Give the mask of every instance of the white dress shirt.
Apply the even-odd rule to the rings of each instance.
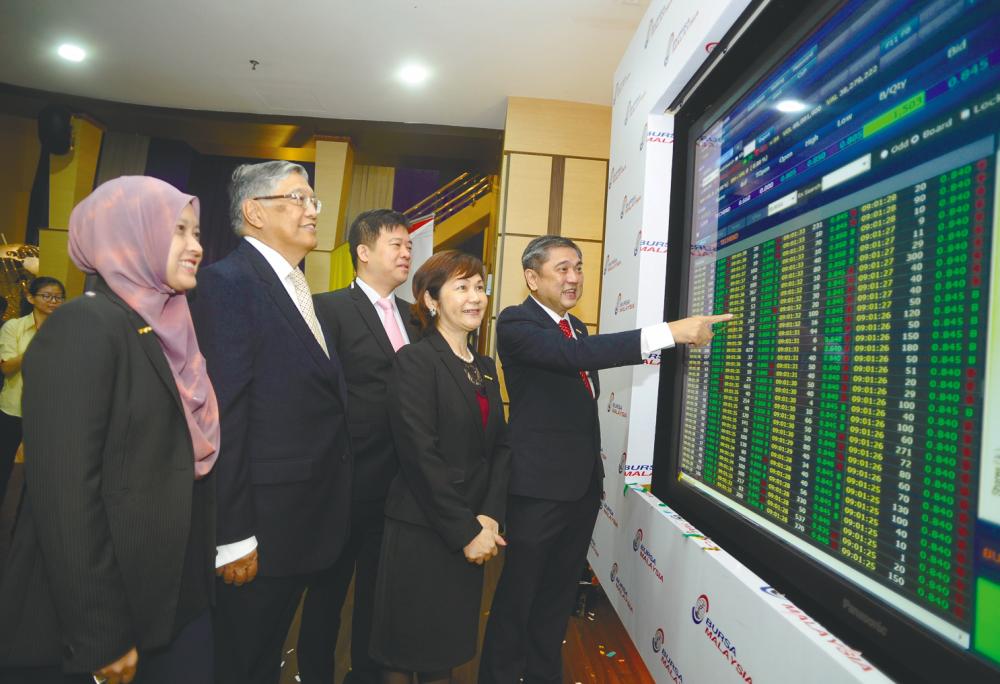
[[[371,302],[377,313],[385,326],[385,314],[383,310],[376,302],[383,298],[380,294],[358,276],[356,276],[355,281],[360,289]],[[405,344],[409,344],[410,342],[407,331],[397,306],[396,300],[391,292],[388,298],[391,303],[392,309],[398,326]]]
[[[293,304],[296,302],[294,287],[287,275],[298,266],[293,266],[276,250],[253,237],[244,236],[244,239],[262,255],[272,268],[288,294]],[[246,556],[256,549],[257,541],[255,535],[250,538],[236,542],[217,546],[217,553],[214,567],[218,568]]]

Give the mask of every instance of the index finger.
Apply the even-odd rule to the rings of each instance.
[[[728,313],[723,314],[703,316],[706,322],[712,324],[720,322],[724,322],[732,320],[734,318],[734,314]]]

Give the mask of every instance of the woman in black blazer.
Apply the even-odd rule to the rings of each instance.
[[[483,566],[505,543],[498,530],[506,504],[509,458],[504,414],[494,361],[469,349],[469,334],[479,328],[486,310],[483,264],[476,258],[453,250],[433,255],[414,275],[415,312],[425,331],[421,341],[400,348],[389,388],[391,424],[401,469],[391,484],[386,503],[386,523],[376,587],[371,656],[384,665],[383,683],[409,683],[414,672],[421,683],[449,681],[451,669],[475,656],[483,581]]]
[[[212,672],[209,609],[213,585],[214,545],[213,482],[207,477],[217,457],[219,438],[218,407],[198,346],[183,291],[193,288],[200,256],[197,200],[154,178],[128,177],[106,182],[75,208],[70,220],[70,254],[79,268],[91,274],[85,294],[59,308],[37,334],[24,359],[25,389],[23,399],[26,491],[0,593],[0,682],[94,682],[92,674],[109,682],[210,682]]]

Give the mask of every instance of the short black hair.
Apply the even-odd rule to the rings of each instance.
[[[353,268],[357,272],[357,247],[362,244],[372,248],[375,244],[381,232],[393,230],[396,226],[401,226],[409,230],[411,223],[402,213],[389,209],[374,209],[359,214],[350,225],[347,236]]]
[[[555,235],[545,235],[533,239],[526,247],[522,255],[522,267],[526,270],[530,269],[539,272],[544,263],[548,261],[550,249],[562,247],[570,248],[576,251],[578,257],[582,259],[581,249],[569,238]]]
[[[49,276],[40,276],[35,278],[34,278],[28,286],[28,290],[31,296],[37,296],[41,289],[47,286],[54,285],[59,288],[63,296],[66,294],[64,285],[57,279]]]

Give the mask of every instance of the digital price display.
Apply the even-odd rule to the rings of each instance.
[[[695,150],[695,181],[686,295],[687,313],[734,313],[736,319],[719,330],[710,348],[688,352],[683,372],[679,469],[681,478],[948,640],[971,649],[976,631],[1000,616],[1000,561],[983,550],[1000,548],[1000,326],[997,259],[998,138],[1000,131],[1000,10],[997,3],[960,0],[897,2],[847,2],[741,99],[702,129]],[[984,655],[1000,661],[985,639]]]

